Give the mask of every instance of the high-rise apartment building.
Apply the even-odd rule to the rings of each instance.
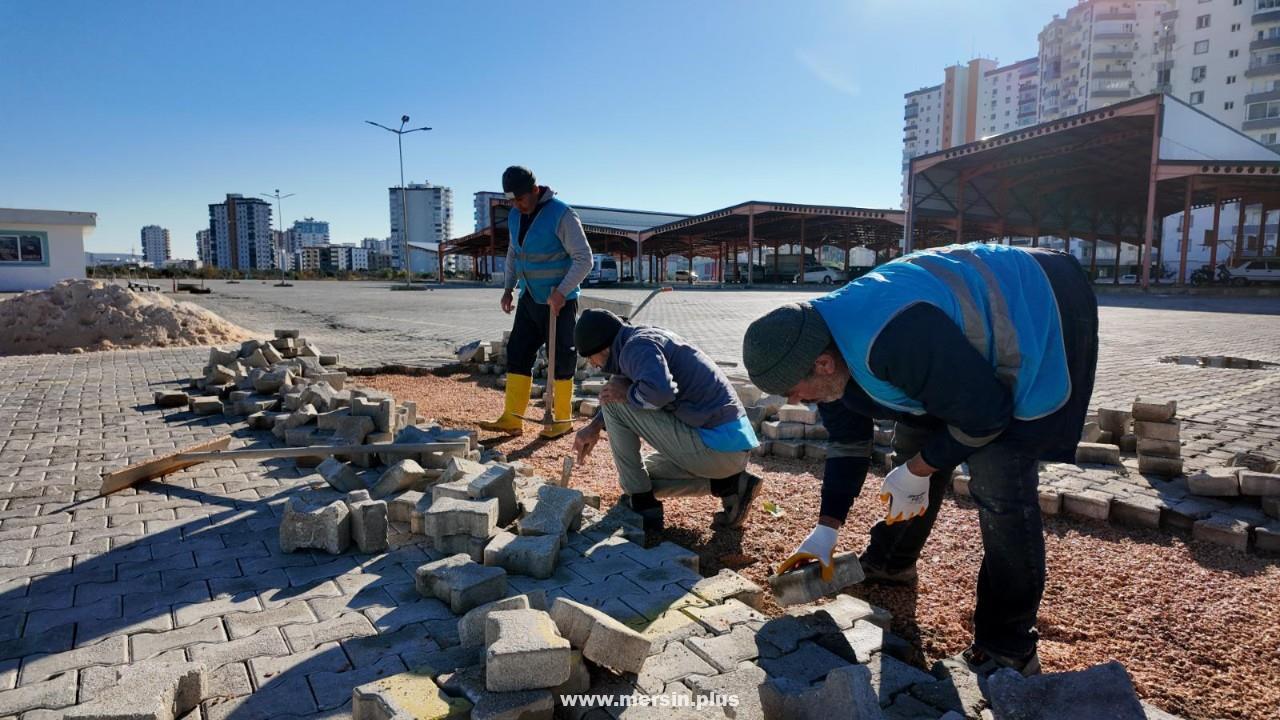
[[[268,202],[255,198],[247,198],[239,194],[228,194],[224,202],[209,205],[210,223],[209,264],[224,269],[253,270],[273,269],[278,266],[272,232],[272,208]]]
[[[419,244],[438,244],[452,237],[452,189],[425,182],[420,184],[412,183],[405,186],[404,193],[407,206],[407,242]],[[402,212],[400,187],[390,187],[389,195],[392,265],[397,269],[403,267],[401,257],[403,246],[401,232]]]
[[[211,232],[207,229],[203,229],[196,232],[197,259],[204,263],[210,263],[210,252]]]
[[[151,263],[153,267],[159,268],[164,266],[165,261],[169,260],[171,256],[170,231],[157,225],[149,225],[142,228],[140,234],[142,253],[146,261]]]
[[[300,248],[321,245],[326,245],[330,243],[330,227],[328,222],[308,217],[303,220],[294,221],[292,228],[288,231],[287,244],[287,250],[291,253],[296,253]]]
[[[501,192],[489,191],[479,191],[474,194],[473,202],[475,226],[475,232],[481,231],[487,228],[491,221],[490,213],[491,205],[491,201],[504,199],[505,195]]]

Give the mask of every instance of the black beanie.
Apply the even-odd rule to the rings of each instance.
[[[578,354],[583,357],[588,357],[603,350],[611,345],[624,324],[622,319],[609,311],[600,309],[588,309],[583,311],[577,319],[574,334],[574,340]]]
[[[519,196],[533,191],[536,187],[536,179],[532,171],[522,166],[510,166],[504,172],[502,178],[503,193],[510,193],[514,196]]]

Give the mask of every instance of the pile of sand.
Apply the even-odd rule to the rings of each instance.
[[[92,280],[66,280],[44,291],[29,292],[0,303],[0,355],[12,355],[95,351],[122,348],[216,345],[241,341],[252,337],[248,331],[195,304],[175,301],[158,292],[135,292],[118,285]]]

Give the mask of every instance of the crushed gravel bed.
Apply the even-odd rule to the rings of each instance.
[[[1039,620],[1041,661],[1046,672],[1080,669],[1115,658],[1127,667],[1141,696],[1158,707],[1189,718],[1280,718],[1280,561],[1245,554],[1160,531],[1128,529],[1046,517],[1048,580]],[[921,666],[964,649],[971,638],[971,616],[981,549],[976,506],[969,500],[949,495],[921,559],[919,584],[915,589],[857,585],[848,591],[893,612],[893,631],[914,643]],[[710,497],[667,501],[665,537],[699,553],[704,574],[729,567],[767,588],[766,578],[811,530],[818,510],[821,463],[768,457],[753,460],[753,469],[766,480],[761,500],[775,500],[786,512],[779,518],[757,511],[742,532],[712,531],[709,523],[720,502]],[[492,376],[453,375],[449,377],[386,375],[359,378],[359,384],[391,392],[399,399],[417,401],[419,415],[454,427],[474,427],[477,421],[497,417],[504,402]],[[481,432],[482,443],[535,466],[541,476],[557,477],[563,457],[572,453],[572,435],[549,442],[539,440],[532,424],[522,436],[512,438]],[[575,469],[572,486],[598,493],[607,508],[620,495],[607,446],[607,433],[585,464]],[[841,535],[839,550],[862,550],[868,529],[885,511],[874,493],[880,478],[870,476]],[[781,613],[768,599],[767,614]]]

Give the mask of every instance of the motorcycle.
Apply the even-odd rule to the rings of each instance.
[[[1193,272],[1189,278],[1192,285],[1197,286],[1201,286],[1213,284],[1227,284],[1231,281],[1229,270],[1225,264],[1218,264],[1216,274],[1207,266],[1202,266]]]

